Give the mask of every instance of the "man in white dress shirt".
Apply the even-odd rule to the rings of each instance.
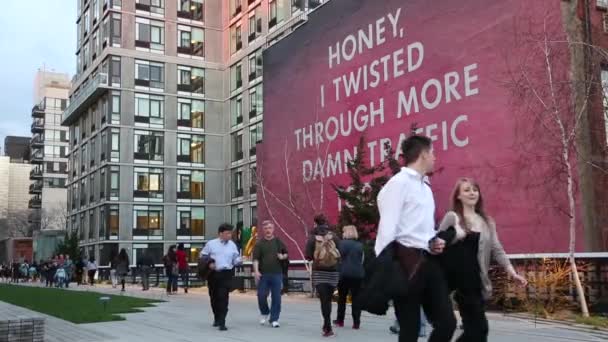
[[[435,206],[433,195],[426,175],[433,171],[435,159],[432,147],[432,141],[426,137],[414,135],[405,140],[401,147],[406,164],[401,171],[390,179],[378,195],[378,206],[380,214],[380,220],[375,247],[376,256],[396,240],[396,253],[404,272],[409,278],[407,296],[394,300],[394,306],[398,308],[400,329],[399,342],[413,342],[418,340],[421,306],[434,329],[429,337],[428,342],[447,342],[451,340],[456,326],[456,322],[446,283],[441,268],[431,255],[440,254],[445,246],[445,242],[435,237],[436,233],[434,220]]]
[[[232,240],[232,233],[233,229],[232,225],[225,223],[218,228],[218,233],[219,237],[208,242],[203,249],[201,258],[205,261],[209,262],[209,268],[213,270],[208,275],[208,286],[211,306],[214,316],[214,321],[213,326],[218,327],[220,331],[226,331],[226,317],[228,312],[229,294],[232,288],[232,281],[234,273],[234,267],[241,264],[242,262],[237,246]]]

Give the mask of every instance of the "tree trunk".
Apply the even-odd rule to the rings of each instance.
[[[582,286],[576,264],[575,257],[576,233],[576,210],[573,186],[573,177],[572,170],[569,158],[568,146],[566,141],[564,141],[564,146],[563,157],[567,172],[567,190],[569,205],[570,220],[569,224],[570,234],[570,240],[569,249],[571,270],[577,294],[581,308],[582,317],[589,317],[589,313],[584,290]]]

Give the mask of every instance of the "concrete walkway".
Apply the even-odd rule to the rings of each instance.
[[[47,341],[128,341],[132,342],[143,341],[194,341],[198,342],[208,340],[216,342],[241,341],[287,342],[320,341],[325,340],[320,335],[321,321],[318,302],[303,295],[291,295],[283,298],[283,313],[281,317],[281,328],[275,329],[259,326],[258,321],[257,301],[253,293],[242,294],[232,293],[230,300],[230,310],[227,323],[229,331],[220,332],[211,327],[212,318],[207,295],[204,289],[191,290],[191,293],[167,297],[162,289],[152,289],[148,292],[141,292],[137,287],[129,287],[125,295],[168,300],[152,308],[146,308],[144,313],[126,314],[126,321],[77,325],[47,316]],[[489,340],[495,342],[607,341],[608,335],[554,324],[535,324],[529,321],[496,314],[489,314],[491,334]],[[396,341],[397,337],[389,333],[388,328],[392,321],[393,316],[381,317],[363,314],[362,329],[358,331],[347,328],[336,329],[338,340],[353,342],[373,340],[378,341]],[[73,288],[73,290],[94,291],[121,295],[120,291],[107,286]],[[0,302],[0,310],[19,310],[24,315],[43,315]]]

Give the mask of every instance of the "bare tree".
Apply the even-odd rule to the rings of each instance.
[[[12,210],[14,211],[9,211],[7,216],[3,223],[4,227],[3,228],[6,237],[14,238],[23,237],[32,237],[33,232],[32,227],[30,221],[30,210]]]
[[[589,146],[590,115],[595,108],[594,103],[604,101],[599,71],[599,65],[608,62],[608,52],[585,41],[569,26],[565,33],[560,21],[548,15],[538,21],[531,20],[527,23],[516,23],[515,47],[509,52],[509,81],[507,85],[512,95],[511,99],[519,118],[515,135],[516,147],[521,156],[521,182],[535,191],[543,191],[546,196],[547,207],[562,214],[569,230],[568,252],[572,277],[583,316],[587,317],[589,313],[575,258],[577,226],[582,226],[582,220],[578,218],[577,193],[579,189],[581,170],[588,166],[605,174],[608,171],[590,157]],[[536,166],[532,167],[529,161],[536,161]]]
[[[41,209],[40,218],[40,229],[45,230],[51,229],[54,230],[62,230],[66,229],[67,219],[67,208],[65,204],[59,204],[49,208],[45,208]]]

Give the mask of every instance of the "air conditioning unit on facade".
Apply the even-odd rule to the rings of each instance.
[[[604,10],[607,10],[608,8],[608,0],[597,0],[596,4],[596,8]]]

